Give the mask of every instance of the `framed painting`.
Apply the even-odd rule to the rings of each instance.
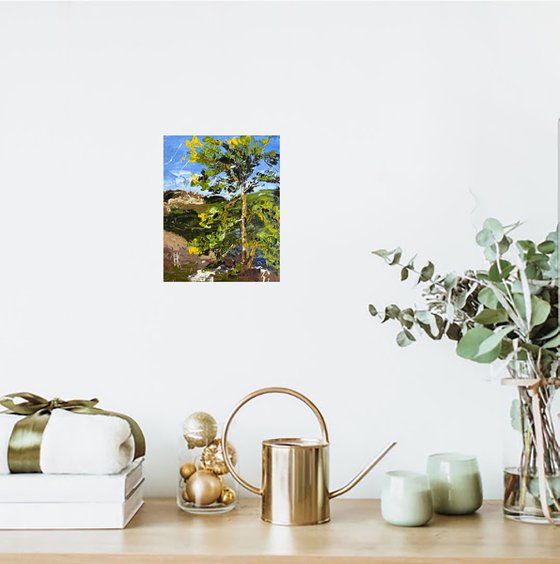
[[[164,136],[163,165],[163,225],[164,229],[163,278],[165,282],[275,282],[280,280],[280,138],[276,135],[170,135]]]

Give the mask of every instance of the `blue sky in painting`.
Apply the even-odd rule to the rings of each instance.
[[[197,186],[190,187],[190,175],[199,173],[203,168],[199,163],[188,163],[188,149],[184,142],[191,139],[193,135],[166,135],[164,138],[164,149],[163,153],[164,165],[163,190],[176,189],[181,189],[193,192],[202,193]],[[272,137],[266,149],[280,151],[280,140],[279,136],[270,136],[256,135],[255,138],[259,140],[265,138]],[[222,136],[224,135],[216,135],[211,137],[213,137],[223,140],[231,139],[234,135]],[[205,135],[200,135],[196,134],[201,141]],[[263,165],[258,170],[263,170],[267,167]],[[186,156],[186,160],[181,159]],[[263,188],[268,186],[263,184]]]

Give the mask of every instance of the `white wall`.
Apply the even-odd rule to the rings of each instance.
[[[206,409],[223,417],[245,393],[264,385],[290,385],[308,394],[323,409],[331,429],[332,486],[341,485],[390,439],[399,440],[399,447],[352,495],[378,496],[382,471],[391,468],[423,469],[427,453],[451,449],[478,454],[487,498],[501,496],[501,426],[505,417],[498,383],[488,381],[489,369],[457,358],[450,343],[423,342],[402,351],[393,343],[397,327],[381,326],[367,314],[367,303],[416,300],[412,285],[400,285],[397,274],[368,253],[374,248],[399,244],[448,270],[480,264],[472,227],[489,213],[506,221],[527,220],[520,234],[540,238],[556,223],[557,119],[560,113],[560,4],[454,4],[220,3],[120,4],[0,4],[0,254],[2,261],[0,304],[0,391],[30,390],[46,396],[102,398],[102,406],[131,413],[145,429],[149,447],[147,470],[150,494],[172,494],[176,472],[176,447],[183,417],[193,410]],[[280,134],[282,154],[282,281],[278,284],[162,284],[161,188],[163,134]],[[233,432],[245,475],[259,481],[259,439],[286,433],[315,434],[314,418],[288,399],[261,400],[241,414]],[[480,202],[473,214],[473,191]]]

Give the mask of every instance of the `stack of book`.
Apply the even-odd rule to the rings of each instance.
[[[139,458],[134,461],[119,474],[109,475],[31,474],[14,474],[0,475],[0,529],[123,529],[143,504],[143,459]]]

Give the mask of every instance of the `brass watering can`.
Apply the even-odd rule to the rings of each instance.
[[[280,525],[305,525],[327,523],[330,519],[330,500],[345,493],[355,486],[397,443],[390,443],[355,477],[346,485],[330,493],[328,484],[329,472],[329,461],[328,457],[329,439],[325,421],[319,409],[306,397],[300,393],[289,388],[271,387],[254,391],[241,400],[235,407],[225,423],[222,438],[222,452],[227,452],[226,446],[230,426],[234,417],[244,405],[254,398],[266,394],[287,394],[304,402],[314,413],[319,421],[322,431],[322,439],[284,438],[276,438],[262,441],[262,484],[259,488],[245,481],[236,471],[228,457],[224,455],[224,460],[232,477],[244,487],[262,498],[261,519],[267,522]]]

